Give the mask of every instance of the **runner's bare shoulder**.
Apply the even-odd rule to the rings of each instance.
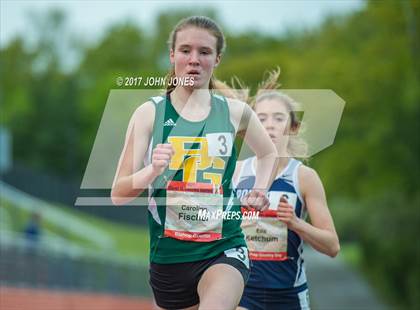
[[[242,117],[245,111],[246,111],[251,108],[244,102],[240,100],[232,98],[226,98],[228,105],[230,114],[230,118],[236,132],[238,131],[238,128],[243,129],[239,127]]]
[[[303,164],[301,164],[298,169],[298,180],[300,189],[303,196],[304,197],[310,192],[315,192],[319,191],[324,192],[323,184],[318,174],[315,169],[312,168]]]
[[[137,108],[134,112],[131,119],[132,124],[135,124],[137,129],[147,133],[150,134],[152,133],[155,116],[155,110],[156,112],[155,106],[152,101],[146,101]]]

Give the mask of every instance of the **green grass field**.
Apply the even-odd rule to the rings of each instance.
[[[65,216],[73,216],[88,225],[104,231],[111,236],[114,241],[116,254],[137,258],[141,260],[148,260],[149,240],[147,228],[139,228],[114,222],[87,214],[75,209],[64,207],[54,206]],[[8,219],[2,219],[2,228],[18,232],[22,232],[32,213],[16,206],[3,198],[2,197],[0,206],[8,216]],[[98,249],[98,246],[87,239],[81,237],[45,218],[42,218],[41,223],[42,227],[46,232],[50,232],[58,236],[76,244],[92,250]]]

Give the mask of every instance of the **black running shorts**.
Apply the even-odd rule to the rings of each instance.
[[[192,262],[168,264],[162,264],[150,263],[150,282],[157,305],[162,308],[167,309],[180,309],[190,307],[199,303],[199,299],[197,287],[203,273],[210,267],[217,264],[227,264],[232,266],[240,272],[244,280],[244,286],[246,283],[250,274],[248,252],[245,247],[238,247],[223,252],[217,256],[208,259]]]

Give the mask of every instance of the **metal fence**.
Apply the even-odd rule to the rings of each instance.
[[[150,296],[150,290],[148,284],[148,270],[147,263],[138,259],[129,259],[110,252],[101,251],[97,252],[72,245],[51,240],[45,239],[38,243],[32,242],[24,237],[24,235],[13,232],[2,230],[0,234],[0,285],[15,286],[26,286],[42,288],[77,291],[100,292],[137,296]]]

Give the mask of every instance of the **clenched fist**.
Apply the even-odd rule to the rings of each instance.
[[[266,195],[263,191],[256,190],[252,190],[241,199],[241,206],[249,210],[250,209],[255,209],[258,211],[263,211],[267,209],[268,209],[270,203]]]
[[[167,143],[163,144],[157,144],[152,153],[152,166],[153,172],[157,175],[161,175],[168,166],[171,159],[175,152],[171,144]]]
[[[277,218],[281,221],[286,224],[289,229],[294,225],[295,225],[298,220],[297,215],[296,217],[295,211],[292,205],[290,205],[286,198],[283,195],[280,200],[278,205],[277,212]]]

